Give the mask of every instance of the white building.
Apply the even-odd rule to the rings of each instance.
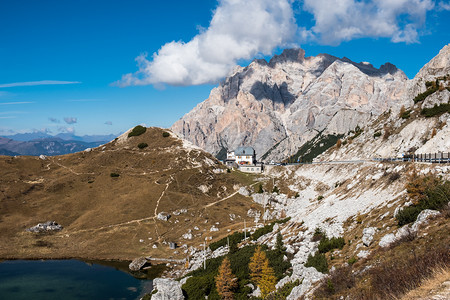
[[[236,163],[239,165],[252,165],[256,163],[256,154],[255,150],[251,147],[239,147],[234,151],[235,159]]]
[[[230,167],[236,167],[243,172],[254,173],[261,173],[263,170],[263,163],[257,163],[256,158],[256,154],[255,150],[251,147],[238,147],[236,150],[228,152],[227,153],[226,165]]]

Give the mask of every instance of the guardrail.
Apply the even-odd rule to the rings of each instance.
[[[450,152],[445,153],[441,152],[442,153],[428,153],[422,154],[406,155],[402,157],[390,158],[373,158],[373,160],[378,161],[393,161],[414,162],[419,162],[440,163],[450,163]]]

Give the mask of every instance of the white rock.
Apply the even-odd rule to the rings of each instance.
[[[240,194],[244,196],[250,196],[250,191],[245,187],[241,187],[238,192]]]
[[[395,241],[396,239],[395,234],[394,236],[393,232],[382,237],[379,243],[379,246],[383,247],[387,247]]]
[[[186,233],[182,235],[182,238],[187,240],[191,240],[193,237],[192,233]]]
[[[374,227],[368,227],[363,230],[363,234],[362,241],[365,246],[369,247],[371,244],[373,240],[373,236],[376,232],[376,228]]]
[[[361,258],[365,258],[369,256],[368,255],[370,254],[370,251],[368,250],[361,250],[357,255],[357,257]]]
[[[181,287],[182,286],[181,282],[176,281],[171,279],[155,278],[153,281],[153,290],[157,290],[156,294],[152,294],[152,299],[161,300],[180,300],[184,299]]]
[[[214,225],[210,228],[210,232],[216,232],[220,230]]]
[[[436,216],[440,214],[440,212],[439,211],[426,209],[426,210],[421,211],[416,220],[412,226],[412,230],[415,231],[417,231],[421,225],[424,225],[428,223],[429,219]]]

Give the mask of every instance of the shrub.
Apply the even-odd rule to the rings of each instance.
[[[391,173],[388,179],[389,183],[391,183],[399,179],[401,175],[400,174],[399,172],[394,172],[392,173]]]
[[[140,125],[139,125],[135,127],[134,127],[130,133],[129,132],[128,137],[137,136],[141,135],[146,132],[146,130],[147,128]]]
[[[266,299],[271,300],[276,300],[285,299],[290,295],[293,288],[299,285],[300,285],[301,282],[297,279],[296,281],[292,282],[290,282],[286,284],[273,293],[268,295],[266,298]]]
[[[420,212],[426,209],[438,210],[442,210],[450,200],[450,181],[447,181],[435,183],[436,179],[434,178],[424,178],[421,180],[431,182],[428,186],[422,187],[417,187],[420,196],[418,202],[410,206],[404,208],[399,211],[396,217],[398,222],[398,225],[401,226],[415,221]],[[414,191],[408,190],[408,193],[412,193]]]
[[[270,224],[263,226],[265,227],[259,228],[251,235],[251,239],[255,241],[260,237],[268,233],[272,232],[274,224],[275,223],[270,223]]]
[[[378,131],[374,133],[373,137],[376,138],[381,136],[382,135],[381,131]]]
[[[260,182],[259,184],[256,188],[255,191],[256,193],[260,193],[260,194],[264,192],[262,186],[262,185]]]
[[[165,138],[170,136],[170,133],[168,132],[164,132],[163,131],[162,136]]]
[[[138,146],[139,149],[143,149],[149,146],[148,145],[147,143],[139,143]]]
[[[305,265],[305,267],[312,267],[316,268],[316,270],[322,273],[328,273],[328,267],[327,260],[324,254],[320,253],[317,253],[313,256],[310,254]]]
[[[409,119],[410,117],[411,110],[408,110],[404,111],[404,112],[400,114],[400,117],[403,119]]]
[[[323,195],[319,195],[317,199],[319,201],[325,198],[324,197]]]
[[[120,176],[120,174],[113,172],[111,174],[110,172],[110,177],[111,177],[115,178]]]
[[[352,265],[357,262],[357,260],[354,256],[352,257],[348,260],[348,264],[351,265]]]
[[[213,251],[223,246],[226,246],[228,241],[229,241],[230,245],[234,244],[238,244],[243,240],[245,235],[244,232],[234,232],[234,233],[218,241],[214,242],[209,245],[209,248]]]
[[[330,251],[334,249],[342,249],[345,244],[345,242],[344,238],[340,237],[341,238],[336,238],[334,237],[330,239],[328,237],[324,236],[321,240],[318,246],[319,252],[321,253],[325,253]]]
[[[433,85],[432,87],[428,89],[424,92],[419,94],[413,99],[415,104],[416,103],[417,103],[424,100],[430,95],[437,91],[438,90],[438,86]]]
[[[443,103],[439,105],[439,106],[435,104],[434,107],[430,108],[426,108],[422,109],[421,114],[425,116],[426,117],[431,117],[443,114],[443,113],[450,112],[450,103]]]
[[[274,186],[272,192],[272,193],[276,193],[279,194],[279,192],[280,192],[278,187],[276,186]]]
[[[325,235],[323,231],[322,231],[318,226],[315,230],[314,234],[311,241],[316,242],[320,240],[325,237]]]

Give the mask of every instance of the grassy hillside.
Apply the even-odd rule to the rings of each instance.
[[[218,173],[217,169],[224,168],[211,155],[200,150],[182,146],[183,142],[159,128],[149,128],[141,135],[128,137],[127,133],[112,142],[91,151],[47,158],[43,160],[36,157],[0,157],[0,258],[53,258],[78,257],[100,259],[131,259],[138,256],[151,255],[158,257],[184,257],[181,251],[177,254],[170,251],[167,242],[175,241],[179,244],[196,245],[206,237],[219,238],[227,234],[227,228],[238,228],[250,206],[249,201],[235,192],[235,188],[242,184],[252,182],[252,177],[239,174]],[[30,227],[50,220],[55,221],[64,227],[63,231],[50,234],[34,234],[24,231]],[[161,211],[173,215],[168,221],[159,221],[156,217]],[[181,236],[196,227],[193,240],[183,240]],[[219,231],[210,233],[210,227],[217,222]],[[229,213],[240,217],[230,222]],[[146,142],[149,146],[141,149],[137,146]],[[225,202],[220,200],[231,195]]]

